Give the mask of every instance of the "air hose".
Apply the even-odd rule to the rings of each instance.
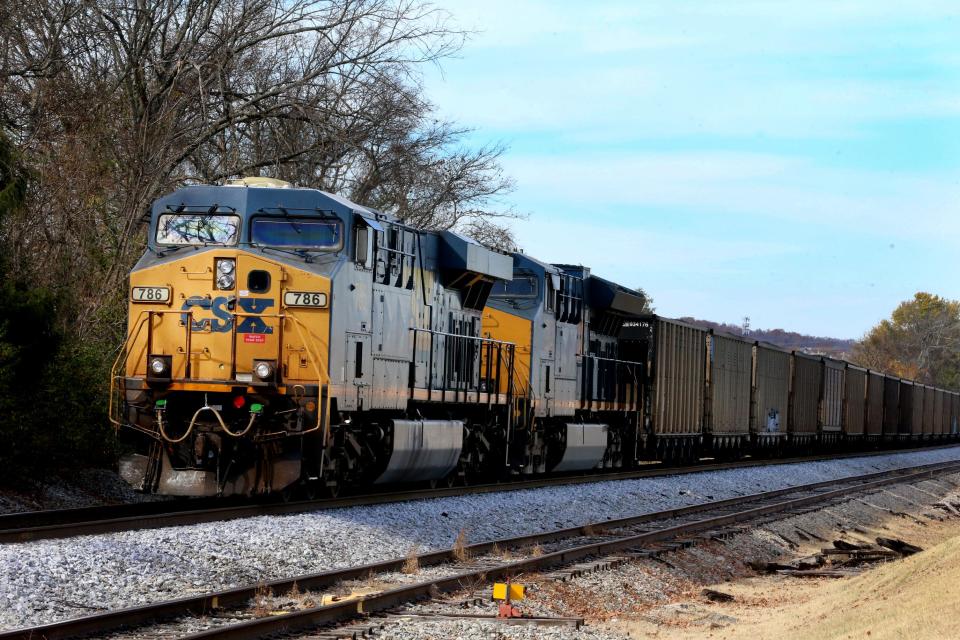
[[[160,432],[163,438],[168,442],[174,444],[184,441],[191,433],[200,414],[205,411],[209,411],[213,413],[223,431],[232,437],[239,438],[245,436],[251,429],[258,414],[251,412],[249,421],[246,427],[240,432],[235,432],[231,431],[222,418],[220,412],[206,404],[194,412],[187,429],[183,435],[176,439],[169,437],[165,430],[162,418],[162,411],[158,411],[157,416],[157,421]]]

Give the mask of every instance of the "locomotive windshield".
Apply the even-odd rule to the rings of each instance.
[[[158,245],[236,245],[238,240],[240,225],[240,217],[232,215],[219,215],[175,213],[160,215],[155,239]]]
[[[339,220],[317,220],[286,218],[255,218],[252,223],[251,234],[252,243],[265,246],[321,250],[336,250],[340,248],[342,243],[342,226]]]

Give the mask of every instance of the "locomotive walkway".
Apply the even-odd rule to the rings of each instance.
[[[622,472],[593,473],[586,475],[555,476],[476,485],[363,493],[335,498],[290,501],[201,498],[18,513],[0,515],[0,544],[187,525],[269,515],[274,516],[348,507],[467,495],[520,490],[603,481],[647,478],[732,469],[839,459],[888,455],[894,451],[888,449],[876,451],[825,454],[787,458],[752,458],[734,462],[718,463],[708,459],[689,467],[668,466],[661,463],[652,463],[642,469]],[[937,446],[908,449],[912,451],[934,450],[956,445],[952,442]]]
[[[36,638],[67,638],[125,628],[124,637],[168,637],[242,639],[348,624],[347,628],[332,627],[320,633],[350,637],[359,626],[374,624],[369,615],[389,611],[401,605],[463,590],[465,585],[476,586],[523,573],[553,571],[558,578],[579,571],[608,568],[651,553],[651,549],[695,544],[696,540],[724,534],[730,527],[819,508],[828,503],[895,484],[911,483],[960,472],[960,461],[903,468],[837,479],[685,507],[486,542],[350,568],[305,575],[79,618],[0,634],[0,640]],[[263,612],[254,603],[270,594],[317,592],[317,596],[345,581],[376,579],[380,586],[367,593],[357,593],[330,604]],[[411,566],[429,569],[430,578],[398,574]]]

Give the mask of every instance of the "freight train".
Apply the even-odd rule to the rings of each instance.
[[[370,485],[471,483],[517,476],[631,468],[648,459],[684,463],[704,455],[726,457],[957,438],[960,395],[867,370],[839,360],[793,352],[646,313],[644,296],[575,265],[544,263],[524,254],[496,252],[452,231],[417,230],[397,218],[334,195],[265,178],[249,178],[222,185],[185,187],[153,202],[146,252],[130,274],[128,333],[112,373],[110,416],[128,450],[120,462],[121,475],[141,491],[166,495],[203,496],[276,493],[335,494],[345,488]]]

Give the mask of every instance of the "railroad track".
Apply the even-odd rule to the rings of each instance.
[[[960,461],[897,469],[838,479],[663,511],[475,544],[428,553],[371,564],[299,576],[131,608],[107,612],[45,625],[0,633],[0,640],[57,639],[121,629],[131,638],[244,639],[321,628],[319,634],[335,638],[341,631],[323,626],[355,624],[357,619],[407,604],[524,573],[551,571],[556,575],[577,573],[580,561],[599,568],[615,566],[636,557],[650,554],[653,547],[670,548],[692,544],[696,538],[714,536],[735,525],[822,507],[825,503],[890,485],[920,481],[960,471]],[[341,590],[353,580],[374,587],[366,592],[358,591],[325,605],[305,604],[304,594],[321,603],[324,590]],[[418,569],[409,576],[402,571],[413,563]],[[283,596],[277,601],[269,601],[276,595]]]
[[[884,450],[775,459],[757,458],[719,464],[708,460],[689,467],[672,467],[654,463],[643,469],[620,472],[530,479],[479,485],[357,494],[343,497],[285,502],[203,498],[8,514],[0,516],[0,544],[186,525],[267,515],[283,515],[354,506],[528,489],[603,481],[644,478],[719,470],[892,454],[897,450]],[[947,448],[958,445],[952,443],[938,446],[906,449],[911,452]]]

